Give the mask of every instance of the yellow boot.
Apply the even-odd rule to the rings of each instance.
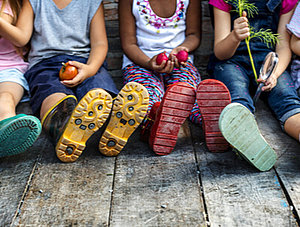
[[[113,105],[112,110],[111,117],[107,126],[100,140],[99,145],[99,151],[103,154],[107,156],[117,156],[126,144],[128,139],[131,135],[137,128],[143,120],[147,112],[148,107],[149,103],[149,96],[148,92],[144,86],[138,83],[134,82],[129,82],[123,87],[115,99]]]

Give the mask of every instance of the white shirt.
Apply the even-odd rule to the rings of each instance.
[[[136,32],[137,44],[142,51],[149,57],[152,58],[153,56],[165,51],[169,53],[176,47],[183,43],[185,39],[186,21],[186,13],[189,2],[189,0],[176,0],[176,8],[175,12],[171,17],[167,18],[163,18],[156,15],[152,9],[150,5],[149,0],[133,0],[132,12],[135,18],[136,24]],[[132,63],[132,61],[128,59],[124,53],[123,58],[123,68]]]

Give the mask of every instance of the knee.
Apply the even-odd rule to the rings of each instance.
[[[0,101],[14,101],[14,94],[12,92],[8,91],[0,91]]]

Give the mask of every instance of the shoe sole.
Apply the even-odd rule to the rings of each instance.
[[[146,88],[140,84],[135,82],[129,82],[123,87],[117,96],[114,101],[110,120],[100,140],[99,145],[99,151],[103,154],[107,156],[115,156],[119,154],[126,144],[128,139],[131,135],[137,128],[143,120],[146,115],[149,103],[149,96],[148,92]]]
[[[0,138],[0,157],[15,155],[23,152],[33,145],[36,140],[39,136],[41,132],[41,126],[40,122],[36,117],[30,116],[25,116],[23,117],[17,118],[10,123],[5,126],[1,129]]]
[[[103,125],[109,116],[112,105],[112,99],[111,95],[102,89],[95,89],[90,91],[82,98],[73,111],[72,114],[65,127],[65,129],[56,146],[56,152],[57,156],[61,161],[66,162],[75,162],[85,149],[87,140]]]
[[[266,141],[263,137],[260,132],[253,114],[245,107],[238,103],[233,103],[225,107],[220,116],[219,125],[221,131],[223,135],[228,142],[250,163],[254,166],[261,171],[266,171],[272,168],[276,161],[277,157],[276,153]]]
[[[188,85],[184,83],[179,82],[178,84],[171,87],[167,90],[159,108],[155,121],[152,127],[149,143],[153,150],[157,155],[167,155],[171,153],[174,148],[176,144],[179,131],[181,126],[189,115],[194,105],[195,101],[196,93],[195,89]]]
[[[205,137],[206,145],[209,151],[214,152],[223,152],[227,151],[229,147],[228,143],[223,136],[219,128],[218,121],[219,123],[219,117],[222,111],[231,101],[230,93],[226,86],[222,82],[212,79],[208,79],[201,82],[198,87],[197,92],[197,102],[202,116],[203,122],[203,126]]]

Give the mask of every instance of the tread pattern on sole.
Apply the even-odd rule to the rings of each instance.
[[[65,128],[65,129],[56,146],[56,152],[57,156],[61,161],[66,162],[75,162],[85,149],[87,140],[103,125],[109,116],[111,110],[112,104],[112,98],[109,93],[102,89],[93,89],[86,94],[80,101],[75,108]]]
[[[212,79],[208,79],[202,81],[199,85],[197,91],[197,100],[202,117],[203,121],[203,129],[204,129],[206,145],[209,151],[214,152],[224,152],[228,150],[229,146],[228,142],[225,139],[220,131],[218,123],[219,121],[219,117],[223,109],[229,104],[230,104],[231,100],[230,94],[226,86],[221,82],[217,80]]]
[[[41,132],[41,125],[38,119],[32,116],[23,116],[25,117],[18,118],[13,121],[2,128],[0,135],[0,157],[15,155],[23,152],[33,145],[33,144],[39,136]]]
[[[225,108],[221,114],[219,123],[221,131],[223,135],[230,144],[237,150],[240,155],[244,158],[251,164],[261,171],[266,171],[272,168],[276,161],[277,157],[276,153],[263,137],[260,132],[254,117],[252,113],[248,109],[242,105],[238,103],[232,103]]]
[[[149,95],[147,89],[142,85],[138,83],[134,82],[129,82],[123,87],[115,99],[113,105],[111,117],[106,129],[101,138],[99,144],[99,151],[103,154],[107,156],[115,156],[119,154],[126,144],[128,139],[131,135],[138,127],[143,120],[147,113],[149,102]]]
[[[162,101],[156,118],[152,128],[149,143],[153,150],[157,155],[166,155],[171,153],[175,146],[177,141],[177,137],[181,126],[189,115],[192,109],[195,102],[196,92],[194,88],[184,83],[179,82],[167,89],[167,90]]]

